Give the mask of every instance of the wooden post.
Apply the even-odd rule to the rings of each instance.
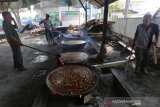
[[[159,63],[157,61],[157,57],[156,46],[154,42],[152,44],[152,50],[153,60],[153,64],[157,65],[155,64]],[[152,21],[154,22],[152,23],[157,23],[155,22],[156,20],[157,15],[158,16],[160,12],[160,8],[158,8],[158,10],[154,13]],[[155,39],[155,38],[154,37],[154,39]]]
[[[156,47],[154,43],[152,45],[153,57],[153,62],[156,66],[157,62],[157,56]]]
[[[104,10],[104,14],[103,25],[103,36],[102,34],[103,38],[100,50],[100,52],[97,57],[98,59],[103,60],[103,58],[106,54],[106,47],[105,46],[107,37],[106,39],[106,36],[108,28],[108,22],[107,24],[108,20],[108,10],[109,0],[105,0]]]

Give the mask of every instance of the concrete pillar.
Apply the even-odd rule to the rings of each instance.
[[[128,12],[129,8],[130,0],[126,0],[125,9],[124,18],[127,18],[128,16]]]

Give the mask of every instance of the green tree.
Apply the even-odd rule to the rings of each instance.
[[[115,2],[109,5],[109,12],[111,12],[122,9],[123,8],[123,4],[119,2]]]
[[[115,12],[122,9],[123,8],[123,4],[119,2],[115,2],[109,5],[109,17],[111,17],[111,13],[114,12]]]

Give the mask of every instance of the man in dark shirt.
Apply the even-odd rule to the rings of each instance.
[[[11,48],[13,53],[14,67],[16,69],[18,69],[18,71],[23,71],[28,69],[24,68],[23,64],[23,60],[20,46],[24,46],[23,45],[20,39],[18,34],[15,29],[15,28],[19,28],[18,27],[13,17],[12,17],[10,12],[6,11],[4,12],[2,12],[3,20],[4,18],[3,25],[3,29],[5,33],[7,40]],[[12,20],[14,23],[14,25],[11,24]]]
[[[136,61],[136,67],[135,71],[139,71],[140,70],[144,73],[148,73],[147,67],[149,60],[149,53],[151,48],[153,36],[155,35],[155,43],[157,46],[159,33],[159,28],[157,24],[155,24],[151,23],[152,19],[152,16],[150,14],[146,14],[148,15],[145,15],[143,19],[143,23],[138,25],[137,28],[134,39],[133,45],[135,49]]]

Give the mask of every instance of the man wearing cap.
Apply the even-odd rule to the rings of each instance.
[[[151,48],[153,36],[155,35],[155,45],[157,45],[158,41],[159,32],[159,28],[157,24],[155,24],[151,23],[152,19],[152,16],[150,14],[146,14],[143,18],[143,23],[138,25],[137,28],[134,39],[133,45],[135,49],[136,63],[136,65],[135,72],[142,71],[144,73],[148,73],[147,67],[149,62],[149,53]]]

